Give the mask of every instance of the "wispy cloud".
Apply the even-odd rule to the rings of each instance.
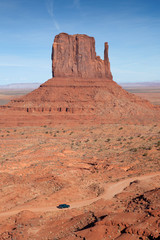
[[[35,58],[28,58],[16,55],[0,55],[0,68],[7,67],[14,67],[19,68],[17,67],[21,68],[25,67],[26,68],[30,67],[30,68],[34,67],[47,68],[48,70],[48,60],[46,61],[45,59],[37,58],[39,59]]]
[[[0,63],[0,67],[24,67],[26,66],[21,64],[7,63]]]
[[[55,19],[53,19],[54,25],[58,31],[60,31],[60,27],[58,23]]]
[[[54,1],[52,0],[47,0],[46,4],[48,13],[50,16],[50,17],[54,17]]]
[[[60,27],[56,19],[55,20],[54,9],[54,0],[47,0],[46,5],[49,16],[52,18],[55,28],[59,31],[60,31]]]
[[[73,4],[76,8],[80,8],[80,0],[73,0]]]

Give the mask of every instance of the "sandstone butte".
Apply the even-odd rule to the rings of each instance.
[[[113,79],[110,68],[110,64],[108,56],[108,43],[105,43],[104,56],[104,60],[97,56],[95,50],[95,42],[94,38],[83,34],[69,35],[65,33],[61,33],[55,37],[52,50],[52,78],[47,81],[37,89],[22,97],[13,100],[6,105],[0,107],[0,126],[29,126],[33,125],[37,126],[45,124],[52,125],[60,123],[72,123],[77,124],[85,122],[86,123],[117,123],[140,124],[146,124],[160,121],[160,108],[153,105],[149,102],[138,97],[133,94],[129,93],[120,87]]]

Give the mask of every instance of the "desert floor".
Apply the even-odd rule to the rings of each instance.
[[[125,87],[124,89],[128,91],[129,92],[133,93],[138,96],[140,96],[140,97],[150,101],[152,103],[156,105],[160,105],[160,88],[156,87],[148,88],[150,87]],[[25,90],[23,89],[17,89],[12,90],[0,89],[0,105],[2,105],[6,104],[12,99],[19,97],[28,93],[32,90],[30,89]]]
[[[152,124],[147,126],[139,125],[104,124],[95,126],[60,126],[51,127],[46,125],[39,127],[10,127],[0,129],[0,221],[0,239],[14,239],[18,240],[25,239],[92,239],[98,240],[105,239],[158,239],[160,204],[159,198],[160,194],[160,126]],[[70,205],[69,209],[59,210],[56,206],[62,203],[66,203]]]
[[[155,88],[157,87],[148,88],[150,87],[136,87],[132,88],[130,87],[126,87],[125,90],[127,90],[129,92],[133,93],[138,96],[149,101],[153,104],[158,105],[160,105],[160,89],[159,87]]]
[[[14,90],[10,89],[12,90],[4,89],[0,89],[0,105],[4,105],[8,103],[9,101],[14,99],[15,98],[22,96],[30,92],[32,90],[27,89],[29,90],[24,90],[23,88],[22,90],[16,89]]]

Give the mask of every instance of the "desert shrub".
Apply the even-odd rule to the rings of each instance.
[[[147,150],[151,150],[153,148],[150,146],[148,147],[142,147],[142,149]]]
[[[144,153],[143,156],[147,156],[147,153]]]
[[[104,141],[106,142],[110,142],[110,138],[109,138]]]
[[[99,186],[97,183],[93,183],[89,186],[89,190],[95,193],[97,197],[103,193],[104,192],[104,188]]]
[[[101,148],[97,151],[100,152],[104,150]]]
[[[130,151],[133,152],[137,152],[137,148],[131,148]]]
[[[156,144],[157,148],[158,147],[160,146],[160,142],[159,140]]]
[[[145,150],[151,150],[153,148],[150,146],[145,148],[147,149]]]
[[[132,138],[134,137],[129,137],[130,140],[134,139]]]

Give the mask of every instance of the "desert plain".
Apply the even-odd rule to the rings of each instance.
[[[160,129],[158,125],[141,126],[133,125],[106,124],[98,126],[58,126],[53,127],[49,126],[31,127],[8,127],[0,129],[1,147],[0,146],[1,164],[1,168],[0,173],[1,177],[0,198],[1,205],[0,216],[1,227],[0,234],[0,239],[158,239],[159,219],[159,186],[160,182],[159,163],[160,140],[159,142]],[[70,204],[70,208],[62,210],[55,207],[62,203]]]
[[[132,86],[128,86],[121,84],[123,88],[127,91],[132,93],[140,97],[149,101],[153,104],[156,105],[160,105],[160,87],[155,86],[149,87],[144,84],[143,86],[134,86],[134,83]],[[30,88],[26,89],[23,88],[21,89],[16,88],[12,89],[2,89],[0,86],[0,105],[3,105],[9,103],[9,101],[10,101],[16,98],[24,95],[28,93],[33,90],[34,90],[34,87],[30,86]]]

